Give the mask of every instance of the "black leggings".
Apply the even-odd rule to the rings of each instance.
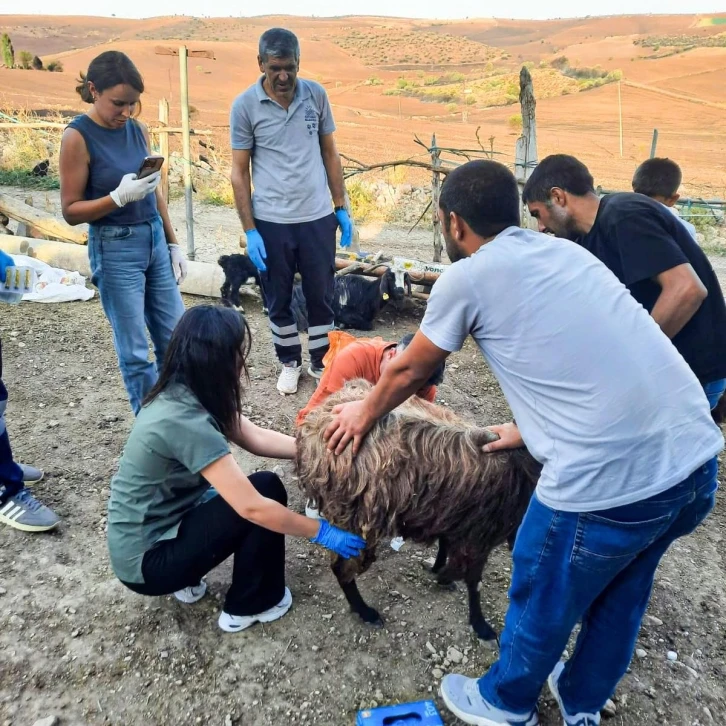
[[[193,508],[182,519],[177,536],[173,539],[163,540],[145,553],[142,564],[143,584],[123,582],[130,589],[142,595],[157,596],[169,594],[189,586],[197,585],[203,576],[234,554],[232,581],[226,596],[224,610],[231,615],[255,615],[270,608],[283,600],[285,584],[285,561],[284,536],[256,525],[239,516],[221,496],[217,495],[210,500]],[[279,477],[268,471],[253,474],[248,478],[261,495],[287,506],[287,493]]]

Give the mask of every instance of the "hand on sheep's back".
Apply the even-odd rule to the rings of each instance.
[[[324,433],[324,439],[328,442],[326,447],[337,455],[341,455],[352,441],[352,456],[357,454],[366,435],[376,422],[370,418],[364,400],[359,400],[336,405],[331,411],[333,418]]]
[[[483,430],[488,433],[489,437],[488,441],[484,441],[483,452],[490,453],[502,450],[521,448],[525,446],[519,430],[515,423],[508,423],[501,425],[494,425]]]

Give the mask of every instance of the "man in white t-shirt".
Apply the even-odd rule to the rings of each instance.
[[[497,378],[517,422],[492,428],[500,437],[488,450],[526,446],[544,469],[517,537],[513,554],[513,574],[499,660],[478,680],[450,673],[441,683],[442,697],[451,711],[466,723],[484,726],[538,724],[536,702],[547,677],[567,724],[599,724],[601,709],[628,668],[659,560],[674,540],[693,531],[715,505],[717,455],[723,446],[723,436],[711,418],[708,401],[695,375],[647,312],[607,268],[592,255],[573,243],[519,227],[519,202],[516,182],[509,169],[493,161],[474,161],[449,173],[441,192],[439,212],[452,265],[435,283],[421,327],[407,350],[395,359],[365,400],[339,406],[326,434],[330,448],[340,454],[352,440],[355,453],[374,422],[410,396],[440,362],[472,336]],[[566,663],[559,660],[575,624],[583,623],[574,654]]]

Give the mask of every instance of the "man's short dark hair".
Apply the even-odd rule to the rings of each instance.
[[[295,34],[288,30],[283,28],[271,28],[264,32],[260,38],[259,43],[258,52],[262,61],[265,62],[271,57],[278,58],[293,58],[297,61],[300,56],[300,48],[298,39]]]
[[[636,170],[632,180],[633,191],[651,197],[659,197],[668,198],[672,197],[677,193],[682,181],[682,172],[677,163],[668,158],[650,158],[642,163]]]
[[[563,154],[549,155],[541,161],[535,168],[526,183],[523,192],[523,203],[530,203],[535,202],[546,203],[550,201],[552,188],[557,187],[576,196],[584,196],[595,191],[593,178],[585,164],[572,156]]]
[[[518,188],[514,175],[506,166],[492,160],[474,160],[466,163],[450,172],[443,183],[439,200],[439,205],[444,214],[444,222],[448,231],[449,225],[449,214],[453,212],[460,216],[469,226],[475,234],[485,238],[493,237],[510,226],[520,226],[520,209]]]
[[[426,382],[425,386],[438,386],[443,380],[445,369],[445,362],[441,362],[437,367]],[[412,341],[414,337],[415,333],[406,333],[399,341],[396,347],[399,352],[405,350]]]

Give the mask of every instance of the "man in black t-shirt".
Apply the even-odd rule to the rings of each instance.
[[[554,155],[545,158],[534,170],[524,189],[523,200],[539,223],[540,231],[575,241],[600,259],[618,278],[651,315],[682,355],[702,384],[713,410],[726,387],[726,305],[720,285],[708,258],[678,219],[655,201],[636,193],[618,193],[599,198],[595,192],[593,178],[584,164],[572,156]]]

